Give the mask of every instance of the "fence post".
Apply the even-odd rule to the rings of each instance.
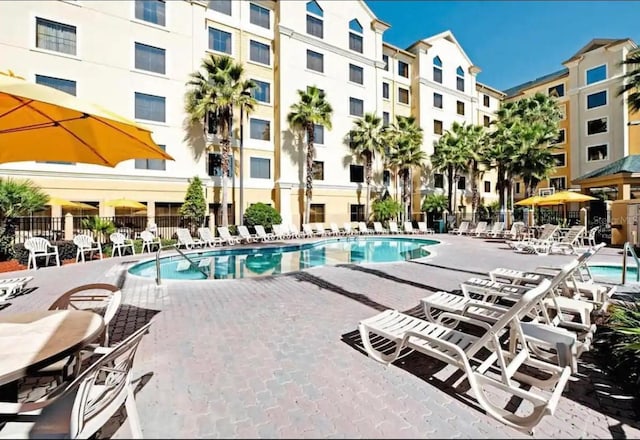
[[[74,230],[73,225],[73,216],[71,213],[67,213],[64,218],[64,239],[69,241],[74,239],[73,238],[73,234]]]
[[[512,209],[508,209],[506,212],[506,216],[505,229],[506,229],[510,228],[513,222],[513,211]]]
[[[587,209],[583,207],[583,208],[580,209],[580,225],[587,227]]]

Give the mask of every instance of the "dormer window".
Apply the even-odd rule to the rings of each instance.
[[[442,84],[442,77],[443,79],[442,70],[442,62],[438,55],[433,60],[433,81]]]
[[[465,87],[464,74],[464,70],[459,66],[456,70],[456,86],[457,90],[464,92]]]
[[[323,38],[323,11],[320,7],[317,2],[312,0],[306,4],[307,15],[306,26],[307,34],[320,38]]]
[[[359,53],[363,53],[363,38],[362,34],[364,29],[357,19],[354,19],[349,22],[349,30],[350,28],[349,37],[349,49],[355,51]]]

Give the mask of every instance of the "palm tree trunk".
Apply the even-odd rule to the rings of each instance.
[[[229,157],[230,141],[228,136],[224,136],[221,142],[222,152],[221,162],[222,176],[222,195],[221,199],[222,207],[222,226],[228,226],[227,186],[228,182],[227,176],[229,175]]]
[[[477,177],[476,164],[474,163],[470,170],[470,177],[472,188],[472,220],[475,224],[476,220],[476,212],[479,200],[478,186]]]
[[[452,166],[448,166],[447,170],[447,174],[448,198],[449,210],[449,214],[454,214],[454,209],[453,209],[455,201],[453,195],[453,183],[454,177],[453,172],[453,168]]]
[[[405,169],[403,172],[403,190],[404,212],[405,216],[404,217],[404,221],[408,221],[410,217],[409,208],[409,203],[411,194],[409,188],[409,169]]]
[[[313,160],[315,156],[314,147],[314,128],[313,124],[307,124],[307,140],[306,171],[306,188],[305,193],[306,199],[306,203],[304,219],[305,219],[304,223],[309,223],[310,219],[310,208],[312,199],[313,181]]]
[[[367,154],[366,163],[366,183],[367,187],[366,194],[365,217],[365,220],[368,221],[370,214],[370,196],[371,198],[370,189],[372,177],[372,161],[371,154]]]

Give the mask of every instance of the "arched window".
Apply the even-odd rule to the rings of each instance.
[[[363,53],[363,28],[357,19],[354,19],[349,22],[349,30],[350,28],[349,37],[349,49],[355,51],[359,53]]]
[[[464,92],[465,88],[464,71],[460,65],[456,70],[456,84],[457,90]]]
[[[307,34],[320,38],[323,38],[323,11],[320,7],[316,1],[312,0],[306,4],[307,15],[306,20],[306,28]]]
[[[349,22],[349,29],[358,33],[362,34],[363,30],[363,28],[357,19],[354,19]]]
[[[434,82],[441,83],[442,83],[442,77],[443,79],[442,70],[442,62],[439,56],[435,56],[433,60],[433,78]]]

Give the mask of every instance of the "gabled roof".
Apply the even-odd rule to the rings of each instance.
[[[476,89],[479,90],[485,90],[493,92],[493,93],[503,97],[505,96],[505,92],[499,90],[493,87],[487,85],[478,81],[476,81]]]
[[[565,64],[579,58],[584,54],[603,47],[608,47],[613,46],[627,42],[631,42],[635,47],[635,43],[629,38],[620,39],[598,38],[594,38],[570,58],[561,64]]]
[[[573,182],[577,182],[592,178],[624,173],[640,173],[640,155],[629,155],[610,164],[581,176],[573,180]]]
[[[424,42],[431,45],[435,40],[445,39],[456,45],[470,66],[474,65],[466,53],[456,39],[451,31],[448,30],[432,36],[418,41],[409,46],[406,50],[410,50],[412,47],[421,42]]]
[[[519,94],[524,90],[555,80],[568,75],[569,69],[565,68],[558,71],[548,74],[527,82],[518,85],[510,88],[504,91],[508,98],[515,96]]]

